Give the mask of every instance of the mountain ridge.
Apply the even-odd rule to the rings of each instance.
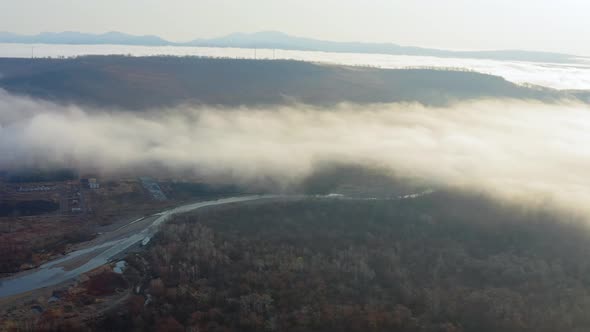
[[[576,94],[549,89],[519,86],[500,77],[475,72],[421,69],[379,69],[317,64],[290,60],[265,60],[194,57],[167,57],[87,56],[67,59],[38,58],[34,59],[14,58],[0,58],[0,88],[12,93],[59,102],[94,105],[104,108],[118,108],[136,110],[158,107],[172,107],[183,104],[229,106],[291,105],[295,103],[329,107],[343,103],[363,104],[400,102],[439,106],[445,106],[455,101],[488,98],[503,98],[551,102],[569,98],[577,98]]]
[[[93,44],[111,44],[141,46],[179,46],[212,47],[259,48],[346,53],[370,53],[396,55],[466,58],[538,62],[577,62],[576,58],[584,58],[577,56],[563,53],[517,50],[465,51],[457,51],[411,46],[403,46],[392,43],[346,42],[328,41],[310,38],[293,36],[277,31],[263,31],[252,33],[246,33],[238,32],[215,38],[200,38],[185,42],[173,42],[154,35],[134,35],[113,31],[97,34],[68,31],[61,32],[45,32],[34,35],[22,35],[9,32],[0,32],[0,43],[43,44],[74,44],[78,45]]]

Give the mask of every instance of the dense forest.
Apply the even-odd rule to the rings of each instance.
[[[0,200],[0,217],[13,216],[33,216],[51,212],[59,210],[59,204],[53,201],[43,200],[17,201]]]
[[[307,199],[239,204],[222,208],[213,208],[178,217],[165,226],[146,251],[128,257],[129,266],[124,274],[134,292],[125,303],[102,318],[95,327],[104,331],[391,331],[491,332],[532,331],[590,331],[590,262],[587,257],[590,240],[588,229],[573,217],[550,212],[543,209],[528,209],[496,202],[479,195],[439,191],[416,199],[387,200]]]
[[[87,56],[68,59],[0,59],[0,87],[10,92],[66,103],[71,102],[102,107],[113,107],[137,110],[178,105],[187,103],[228,106],[246,105],[251,106],[302,103],[321,106],[328,106],[345,102],[360,103],[417,102],[428,105],[444,105],[457,100],[488,98],[512,98],[550,101],[568,97],[577,98],[572,94],[549,89],[529,88],[511,83],[500,77],[472,72],[456,70],[424,69],[384,69],[328,65],[286,60],[256,60],[165,56],[143,57],[108,56]]]
[[[21,169],[13,171],[6,171],[0,174],[0,179],[5,178],[7,182],[14,183],[48,182],[55,181],[60,181],[73,180],[78,177],[77,171],[70,169],[57,169],[53,170],[35,169],[27,168],[29,169]]]

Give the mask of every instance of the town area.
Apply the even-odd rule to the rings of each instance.
[[[7,277],[13,274],[35,268],[48,261],[68,253],[76,244],[88,241],[103,233],[120,227],[131,220],[143,217],[180,203],[214,197],[224,192],[232,192],[234,188],[215,188],[199,183],[193,179],[189,180],[159,180],[148,177],[105,178],[92,174],[80,174],[67,170],[62,171],[17,173],[0,173],[0,277]]]

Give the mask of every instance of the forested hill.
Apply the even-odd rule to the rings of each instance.
[[[177,217],[164,227],[145,252],[127,258],[130,267],[124,272],[129,288],[142,290],[127,298],[126,302],[108,313],[95,329],[102,331],[312,331],[331,332],[376,331],[405,332],[576,332],[589,331],[590,264],[586,258],[590,239],[586,226],[567,216],[536,209],[532,210],[493,201],[481,195],[443,191],[415,199],[391,201],[369,200],[364,201],[312,199],[296,201],[236,205]],[[90,283],[87,292],[93,293],[113,275],[105,273]]]
[[[499,77],[471,72],[443,70],[415,69],[391,70],[371,68],[335,66],[285,60],[263,60],[223,59],[192,57],[137,57],[115,56],[89,56],[69,59],[24,59],[0,58],[0,87],[10,92],[62,102],[73,102],[104,107],[117,107],[136,110],[151,107],[172,106],[184,103],[231,106],[242,105],[271,105],[298,102],[316,105],[331,105],[343,102],[364,103],[387,102],[418,102],[431,105],[444,105],[454,100],[473,99],[489,97],[552,100],[563,97],[566,93],[548,89],[532,89],[513,84]]]

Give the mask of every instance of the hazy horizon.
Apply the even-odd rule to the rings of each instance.
[[[301,38],[319,41],[343,43],[391,44],[403,47],[412,47],[445,51],[458,52],[476,52],[499,51],[518,51],[561,54],[581,57],[583,58],[590,57],[590,53],[586,54],[576,54],[563,51],[551,51],[535,49],[517,48],[495,48],[485,47],[481,48],[439,47],[432,47],[416,44],[402,44],[394,41],[374,42],[359,39],[337,40],[292,34],[281,30],[272,30],[238,31],[204,37],[196,35],[191,38],[181,39],[169,39],[157,33],[131,33],[126,31],[108,30],[96,31],[68,30],[47,30],[30,33],[21,33],[5,30],[0,30],[0,33],[14,34],[19,36],[30,37],[40,36],[46,34],[63,34],[70,33],[97,36],[111,34],[121,34],[136,37],[156,37],[168,42],[173,46],[184,46],[183,44],[201,40],[212,40],[237,35],[275,34],[280,34],[295,38]],[[83,45],[93,45],[91,44],[80,44]]]
[[[453,0],[444,2],[429,0],[419,2],[377,1],[362,5],[352,1],[299,1],[277,2],[266,0],[245,3],[236,1],[198,1],[178,0],[165,3],[133,0],[121,3],[110,0],[90,3],[74,2],[62,0],[47,2],[28,0],[18,2],[1,0],[4,9],[0,14],[3,25],[0,30],[29,35],[50,31],[81,31],[91,33],[119,31],[136,35],[155,35],[177,42],[200,38],[218,37],[236,32],[281,31],[290,35],[326,40],[375,42],[453,50],[487,50],[516,49],[590,55],[590,46],[580,42],[590,31],[585,15],[590,9],[590,4],[581,0],[551,1],[479,1]],[[523,25],[523,13],[527,15]],[[326,24],[326,16],[330,23]]]

